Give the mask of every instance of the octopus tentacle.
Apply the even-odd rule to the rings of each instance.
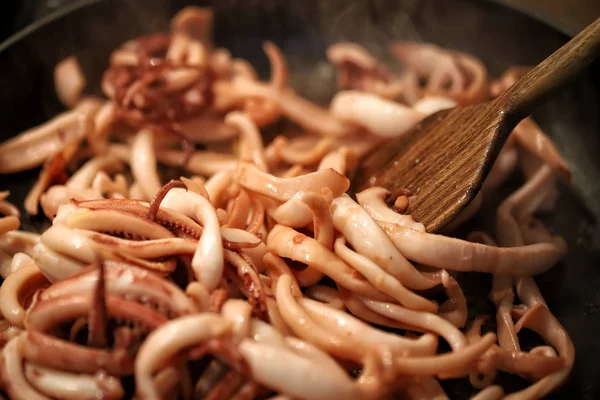
[[[56,338],[40,332],[32,331],[26,331],[18,339],[17,347],[25,360],[49,367],[74,372],[92,374],[101,369],[114,376],[130,375],[133,371],[133,360],[125,349],[106,350],[90,348]]]
[[[190,237],[198,239],[201,235],[202,231],[202,227],[191,218],[175,210],[167,208],[159,208],[153,221],[170,230],[179,237]],[[93,200],[76,203],[78,207],[86,208],[94,210],[113,210],[131,214],[139,218],[143,218],[147,216],[150,208],[149,203],[137,200],[123,199],[111,199],[109,200]]]
[[[128,265],[105,263],[105,277],[106,281],[105,292],[109,295],[132,299],[143,299],[147,302],[159,305],[168,315],[183,315],[196,312],[196,308],[184,292],[173,283],[161,278],[138,267]],[[98,277],[93,268],[89,267],[68,278],[54,284],[43,292],[39,297],[42,301],[53,298],[88,293],[96,286]]]
[[[64,297],[57,297],[36,303],[33,307],[28,310],[25,326],[30,331],[49,332],[53,328],[63,322],[74,320],[80,317],[87,317],[93,302],[93,298],[91,294],[85,295],[81,294]],[[135,322],[142,326],[152,330],[165,323],[167,319],[159,313],[150,309],[142,304],[113,296],[106,296],[106,310],[107,314],[114,318]]]

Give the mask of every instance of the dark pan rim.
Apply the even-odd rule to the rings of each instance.
[[[99,2],[104,0],[79,0],[71,4],[62,7],[35,21],[25,27],[12,35],[0,44],[0,54],[9,48],[48,24],[60,19],[69,14],[77,10]],[[501,0],[486,0],[488,1],[510,9],[516,12],[527,16],[532,19],[550,27],[556,31],[561,33],[572,38],[572,34],[556,24],[540,15],[518,7],[512,4],[508,4]]]
[[[567,36],[569,39],[576,35],[580,31],[573,31],[573,27],[561,26],[558,22],[553,20],[551,16],[545,15],[547,16],[542,15],[543,13],[538,12],[529,9],[525,6],[513,3],[509,3],[503,0],[487,0],[509,9],[520,14],[526,15],[528,17],[551,28],[557,32]],[[581,27],[582,30],[585,26]]]
[[[12,35],[0,44],[0,54],[27,37],[46,25],[58,20],[75,11],[103,0],[78,0],[73,3],[58,9],[38,19]]]

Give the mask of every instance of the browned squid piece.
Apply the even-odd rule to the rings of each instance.
[[[102,90],[115,106],[113,111],[116,118],[135,128],[149,128],[157,134],[170,135],[179,139],[185,155],[180,163],[185,164],[194,150],[189,128],[182,123],[202,115],[210,107],[212,100],[213,73],[209,62],[209,56],[212,49],[212,13],[208,10],[191,7],[182,11],[174,18],[170,35],[157,34],[138,38],[125,43],[111,55],[110,66],[103,75]]]
[[[171,60],[166,58],[169,48],[173,42],[171,36],[156,35],[140,38],[127,43],[112,55],[110,68],[105,72],[102,84],[103,91],[119,107],[119,116],[135,127],[143,124],[172,122],[201,111],[210,104],[210,72],[203,65],[183,60]]]

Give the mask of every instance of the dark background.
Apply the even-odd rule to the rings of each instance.
[[[74,0],[0,0],[0,43],[9,36],[19,30],[25,27],[34,20],[39,18],[73,1]]]
[[[600,15],[600,0],[578,0],[574,2],[570,0],[492,0],[508,5],[540,19],[571,36],[574,35]],[[75,0],[0,0],[0,43],[13,33],[25,27],[33,21]],[[354,0],[346,0],[350,3]]]

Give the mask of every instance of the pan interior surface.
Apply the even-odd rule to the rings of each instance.
[[[319,102],[327,102],[335,90],[335,73],[324,57],[327,46],[337,41],[353,41],[363,45],[387,62],[386,46],[390,41],[402,39],[429,42],[470,53],[485,63],[491,76],[499,76],[508,66],[536,64],[567,41],[566,37],[530,18],[494,3],[474,0],[360,0],[349,2],[341,0],[323,1],[264,0],[197,2],[178,0],[87,0],[60,15],[52,16],[23,34],[0,52],[0,112],[1,141],[48,119],[62,110],[54,92],[52,75],[54,65],[67,56],[77,55],[93,91],[100,95],[99,82],[112,50],[128,39],[168,29],[169,20],[178,10],[191,3],[213,7],[215,11],[215,42],[255,65],[263,77],[269,76],[268,61],[261,49],[262,41],[271,40],[281,47],[290,65],[290,83],[301,94]],[[600,394],[600,385],[596,372],[600,367],[600,266],[600,230],[596,224],[600,212],[600,134],[600,64],[598,60],[587,72],[560,94],[550,100],[535,113],[534,118],[553,139],[574,172],[570,188],[566,183],[560,185],[560,197],[555,211],[544,219],[553,233],[564,236],[570,250],[561,263],[536,279],[548,305],[570,334],[577,352],[575,365],[570,379],[552,398],[594,399]],[[491,278],[482,274],[472,274],[473,284],[465,287],[470,309],[493,314],[493,306],[487,299]],[[11,191],[11,201],[20,206],[39,171],[2,176],[2,189]],[[467,398],[474,393],[467,381],[446,381],[444,387],[450,398]],[[500,375],[498,382],[509,391],[523,387],[520,379]],[[472,224],[489,229],[494,220],[484,213]],[[29,219],[23,214],[23,229],[35,229],[41,225],[41,219]]]

